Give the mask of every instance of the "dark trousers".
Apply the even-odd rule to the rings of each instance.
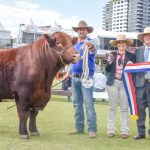
[[[62,90],[68,91],[71,86],[71,78],[69,78],[65,80],[62,82]],[[67,96],[67,102],[70,102],[70,96]]]
[[[146,107],[148,107],[149,113],[149,121],[150,119],[150,82],[146,82],[144,87],[140,87],[136,88],[137,104],[138,110],[138,114],[139,118],[137,122],[138,132],[138,134],[145,135],[145,128],[146,112]],[[148,132],[150,136],[150,127],[148,131]]]

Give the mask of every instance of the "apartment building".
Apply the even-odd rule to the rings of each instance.
[[[122,32],[142,32],[145,27],[150,25],[150,0],[111,0],[105,5],[103,13],[103,29],[107,31]]]

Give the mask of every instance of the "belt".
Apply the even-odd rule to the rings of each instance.
[[[122,78],[119,78],[115,77],[116,80],[122,81]]]
[[[77,78],[81,78],[81,74],[74,74],[73,77]]]
[[[150,82],[150,79],[146,79],[146,82]]]

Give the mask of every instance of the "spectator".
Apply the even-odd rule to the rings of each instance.
[[[118,50],[113,52],[108,55],[106,59],[108,63],[105,69],[108,74],[107,75],[107,89],[109,100],[109,110],[108,117],[107,132],[107,136],[110,138],[115,136],[115,132],[116,126],[115,128],[116,118],[116,111],[119,101],[121,112],[121,137],[124,139],[128,138],[129,131],[128,118],[128,102],[127,98],[123,84],[122,79],[122,75],[123,69],[127,63],[135,62],[134,61],[134,54],[130,53],[126,51],[127,47],[132,45],[134,41],[126,39],[125,35],[118,35],[116,39],[117,40],[111,40],[110,43],[113,46],[117,46]]]
[[[69,77],[65,80],[63,80],[62,85],[62,90],[69,91],[71,87],[71,77]],[[67,96],[67,101],[70,102],[70,96]]]
[[[105,91],[107,78],[106,77],[103,73],[98,72],[94,74],[94,92],[104,92]],[[102,102],[106,101],[104,100],[106,99],[102,99]]]
[[[149,71],[147,72],[137,72],[135,75],[135,81],[136,93],[137,101],[138,115],[139,119],[137,121],[137,125],[138,133],[134,138],[134,140],[139,140],[145,138],[146,126],[145,128],[146,112],[146,107],[148,107],[149,115],[149,119],[150,117],[150,73]],[[144,33],[140,33],[138,36],[138,38],[144,45],[138,48],[137,49],[135,53],[136,57],[136,61],[137,63],[144,62],[150,62],[150,27],[146,27],[144,30]],[[148,133],[150,137],[150,128],[149,126]]]

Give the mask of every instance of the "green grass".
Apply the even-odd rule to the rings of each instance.
[[[13,102],[4,102],[0,103],[0,150],[143,150],[150,150],[150,140],[148,136],[145,140],[135,141],[132,139],[136,132],[136,122],[131,120],[130,121],[130,139],[121,139],[120,134],[120,118],[118,110],[117,117],[117,126],[116,137],[109,139],[106,135],[107,116],[108,108],[108,104],[103,105],[102,103],[97,102],[95,106],[96,107],[98,127],[98,134],[96,139],[89,139],[87,131],[87,125],[85,130],[85,134],[79,135],[71,135],[67,134],[73,129],[74,125],[74,111],[73,106],[71,102],[69,103],[65,102],[65,98],[52,97],[52,99],[46,107],[44,111],[40,112],[37,118],[37,125],[40,133],[40,137],[32,137],[28,140],[20,140],[18,132],[18,118],[15,107],[11,108],[12,109],[7,110],[7,106],[10,106],[14,104]],[[148,127],[148,122],[147,125]]]

